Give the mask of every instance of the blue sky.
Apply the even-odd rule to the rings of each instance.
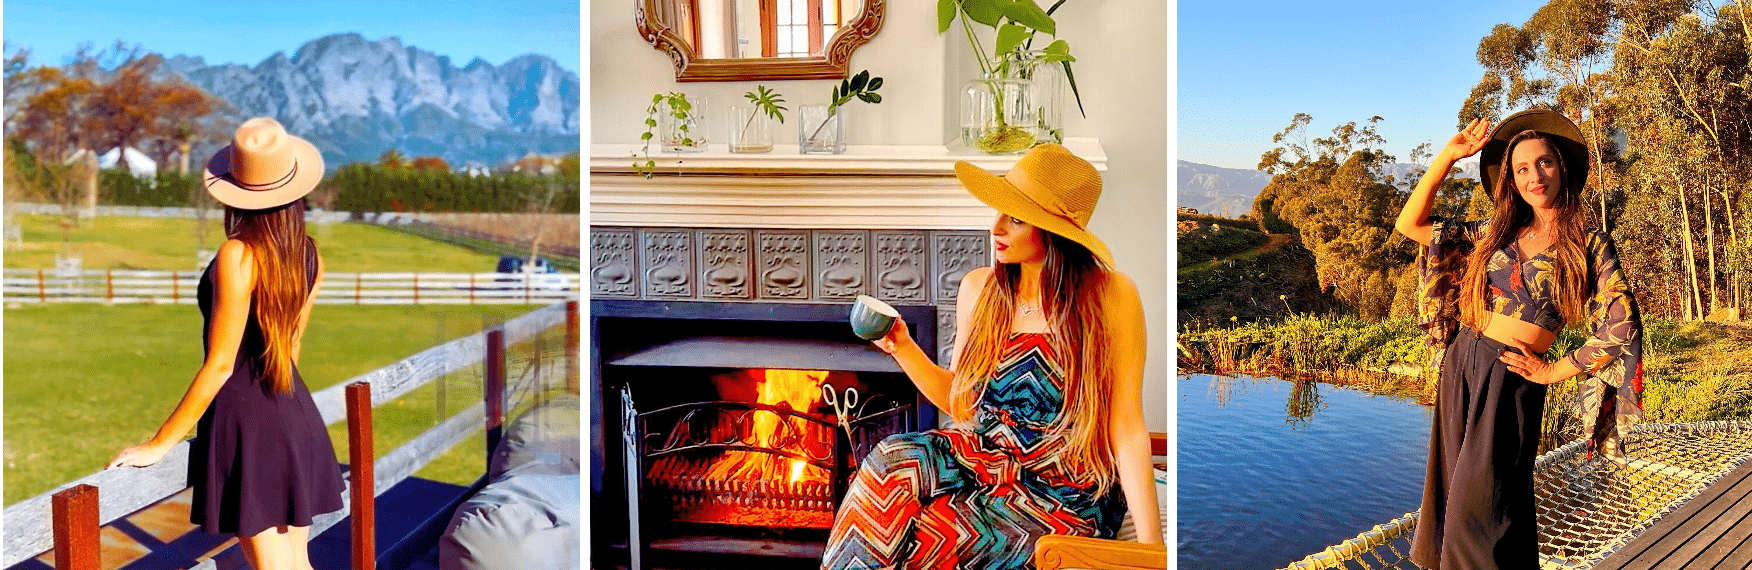
[[[446,0],[375,0],[278,2],[185,0],[147,2],[102,0],[11,0],[4,2],[3,27],[8,54],[19,45],[30,46],[34,63],[59,64],[83,41],[105,48],[118,38],[168,56],[179,54],[203,56],[209,64],[232,62],[254,66],[279,50],[291,55],[303,43],[331,33],[358,32],[371,41],[394,35],[407,45],[451,57],[454,65],[463,66],[477,56],[496,66],[524,53],[538,53],[554,58],[561,67],[580,73],[580,4],[578,0],[516,0],[512,1]]]
[[[1457,131],[1457,110],[1483,74],[1475,58],[1478,41],[1500,22],[1521,27],[1544,0],[1481,0],[1453,3],[1386,1],[1335,3],[1294,1],[1199,0],[1177,2],[1177,151],[1177,159],[1228,168],[1255,169],[1262,154],[1275,146],[1270,137],[1285,128],[1298,111],[1312,115],[1310,138],[1327,135],[1336,126],[1378,115],[1384,118],[1377,129],[1386,140],[1385,150],[1401,162],[1409,162],[1410,149],[1427,140],[1437,148]]]

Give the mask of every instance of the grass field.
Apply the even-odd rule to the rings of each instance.
[[[307,231],[317,241],[329,272],[488,272],[495,270],[497,257],[470,250],[364,224],[344,223],[308,224]],[[73,252],[81,257],[84,269],[197,270],[195,219],[102,217],[83,221],[71,236]],[[22,229],[23,247],[15,250],[9,242],[4,255],[6,268],[52,268],[63,241],[57,217],[42,215],[19,215],[17,219]],[[208,220],[207,249],[215,249],[224,238],[220,219]]]
[[[185,391],[202,358],[199,311],[189,306],[55,304],[8,308],[4,314],[4,478],[4,503],[8,505],[97,471],[122,448],[150,438]],[[397,361],[431,346],[466,335],[533,309],[527,306],[324,306],[316,308],[304,340],[301,373],[313,392]],[[379,456],[479,399],[479,366],[452,374],[375,410],[376,448]],[[484,470],[484,442],[479,433],[416,474],[420,477],[459,484],[472,483]],[[330,429],[338,456],[346,456],[344,422]],[[543,335],[550,352],[564,341],[562,328]],[[510,348],[514,359],[529,344]]]

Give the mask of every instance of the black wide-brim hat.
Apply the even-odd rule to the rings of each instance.
[[[1490,138],[1481,153],[1482,182],[1487,192],[1492,191],[1501,174],[1504,157],[1508,149],[1508,141],[1523,131],[1531,130],[1546,134],[1553,142],[1561,155],[1566,174],[1563,183],[1579,190],[1586,181],[1590,164],[1589,151],[1581,132],[1577,125],[1562,114],[1548,109],[1529,109],[1509,116],[1496,125],[1491,131]]]

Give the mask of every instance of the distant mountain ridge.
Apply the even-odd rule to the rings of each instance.
[[[1258,193],[1271,182],[1271,177],[1259,170],[1231,169],[1177,160],[1177,206],[1197,209],[1201,213],[1238,217],[1249,212]],[[1397,163],[1389,166],[1386,173],[1393,176],[1401,187],[1416,183],[1416,179],[1410,178],[1413,172],[1424,167],[1420,165]],[[1460,163],[1460,177],[1478,178],[1478,162],[1474,160]]]
[[[563,69],[549,56],[526,54],[496,66],[477,58],[458,69],[449,57],[403,44],[396,36],[372,41],[355,32],[325,36],[303,44],[290,57],[279,51],[253,67],[235,63],[207,65],[203,58],[180,55],[166,59],[161,71],[178,74],[232,104],[240,117],[273,116],[293,133],[317,145],[330,169],[349,162],[375,162],[381,153],[393,147],[408,156],[438,156],[454,166],[496,166],[533,152],[547,154],[578,151],[581,128],[581,83],[577,74]]]

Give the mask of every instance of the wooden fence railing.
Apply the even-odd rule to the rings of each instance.
[[[533,279],[522,273],[331,273],[326,274],[317,302],[323,304],[397,305],[402,304],[544,304],[578,300],[581,291],[579,273],[534,274]],[[94,270],[61,273],[54,269],[4,269],[4,300],[9,303],[194,304],[202,271]]]
[[[492,430],[503,423],[504,393],[505,347],[531,338],[548,329],[564,323],[569,346],[580,342],[576,301],[547,306],[481,332],[436,346],[397,362],[311,394],[326,425],[348,417],[350,464],[344,510],[316,516],[309,536],[317,536],[349,515],[353,516],[353,570],[364,570],[374,566],[372,501],[363,500],[391,488],[478,429]],[[53,549],[58,570],[96,570],[98,566],[98,528],[184,490],[190,442],[179,443],[158,463],[147,468],[103,470],[3,509],[3,546],[0,550],[0,568],[9,567]],[[401,396],[430,381],[476,363],[483,363],[488,381],[482,400],[372,462],[370,409]],[[194,567],[198,570],[214,570],[223,553]],[[575,370],[576,363],[567,363],[567,370]]]

